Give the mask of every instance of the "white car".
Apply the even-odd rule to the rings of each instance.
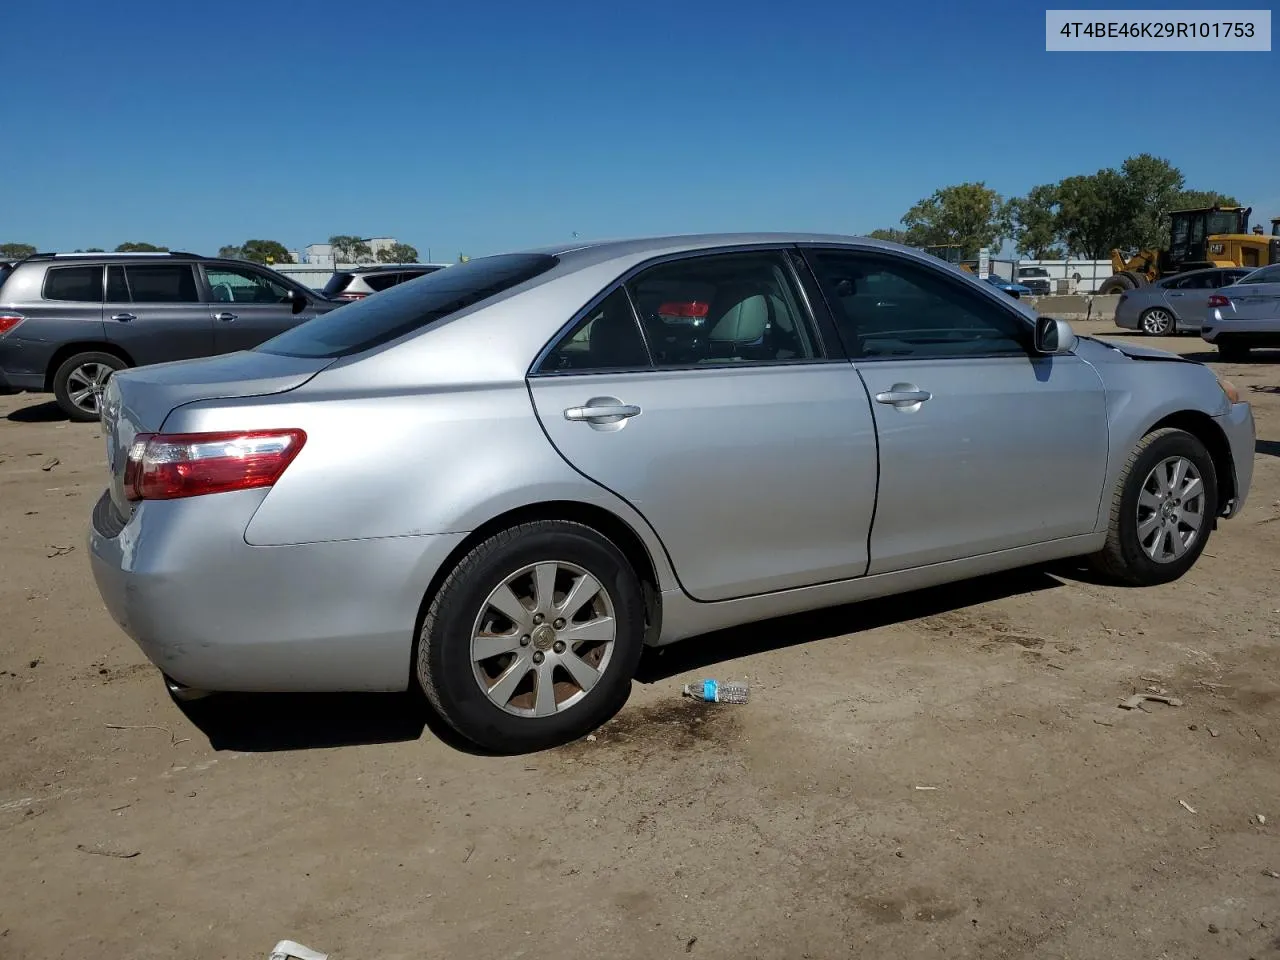
[[[1201,335],[1204,340],[1215,345],[1224,360],[1241,360],[1247,358],[1252,348],[1280,348],[1280,264],[1274,264],[1254,271],[1232,285],[1223,288],[1208,298],[1209,318],[1202,324]]]

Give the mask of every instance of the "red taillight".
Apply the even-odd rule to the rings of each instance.
[[[691,302],[669,302],[661,304],[658,310],[659,315],[671,317],[690,318],[705,318],[709,311],[709,304],[692,300]]]
[[[137,434],[129,451],[124,480],[125,496],[131,501],[172,499],[272,486],[299,452],[306,440],[304,431],[297,429],[263,431],[179,434]]]
[[[12,314],[0,314],[0,336],[5,335],[23,321],[24,317],[20,315]]]
[[[1207,306],[1210,308],[1220,308],[1229,306],[1231,301],[1225,296],[1215,294],[1208,297]]]

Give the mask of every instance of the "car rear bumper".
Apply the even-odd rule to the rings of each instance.
[[[1215,343],[1227,337],[1234,343],[1261,347],[1270,346],[1280,346],[1280,318],[1272,320],[1220,319],[1216,317],[1203,323],[1200,328],[1201,338],[1210,343]]]
[[[1228,441],[1233,465],[1235,494],[1232,501],[1222,505],[1222,517],[1235,517],[1244,506],[1251,486],[1254,464],[1256,441],[1256,430],[1251,406],[1246,402],[1233,403],[1228,413],[1215,419]]]
[[[109,613],[157,667],[179,683],[200,690],[250,692],[402,691],[409,685],[414,638],[421,602],[432,576],[465,535],[409,536],[264,547],[248,546],[242,533],[266,491],[246,491],[182,500],[144,502],[125,523],[105,493],[95,508],[88,541],[94,578]]]

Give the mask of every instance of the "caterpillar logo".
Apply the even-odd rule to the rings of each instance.
[[[1225,248],[1223,243],[1219,242],[1210,244],[1210,250],[1211,254],[1223,254]]]

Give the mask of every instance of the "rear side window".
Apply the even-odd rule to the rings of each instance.
[[[133,303],[198,303],[200,300],[192,266],[188,265],[167,264],[163,265],[130,265],[125,268]]]
[[[8,263],[0,263],[0,288],[2,288],[6,279],[13,271],[13,266]]]
[[[45,277],[43,296],[45,300],[101,303],[103,299],[103,267],[99,266],[56,267],[48,269]]]
[[[482,302],[548,271],[559,262],[556,257],[543,254],[506,254],[476,259],[438,271],[412,284],[400,284],[376,296],[353,302],[297,326],[255,348],[264,352],[300,357],[337,358],[362,352],[423,328],[456,312]]]
[[[346,272],[339,272],[332,275],[322,291],[322,295],[326,297],[331,297],[335,296],[343,290],[352,279],[353,274]]]
[[[364,277],[365,283],[375,292],[387,289],[395,285],[401,281],[403,275],[394,273],[386,274],[371,274]]]

